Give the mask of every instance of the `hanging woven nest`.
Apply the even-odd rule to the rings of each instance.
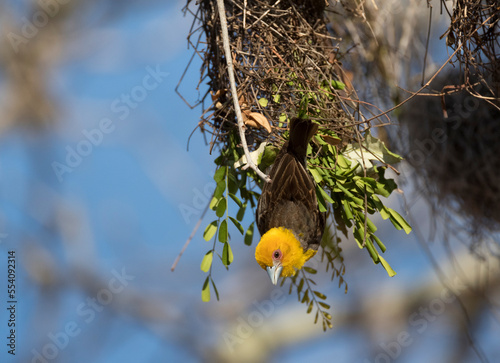
[[[500,109],[500,55],[499,51],[500,47],[500,3],[496,0],[471,1],[457,0],[451,9],[446,2],[442,2],[450,17],[450,26],[445,34],[447,43],[452,49],[460,48],[455,57],[464,73],[463,83],[471,94],[481,98],[487,98]],[[474,85],[480,81],[483,85],[482,93],[477,93]]]
[[[233,0],[225,2],[232,60],[234,65],[238,99],[241,107],[246,128],[246,136],[250,151],[256,149],[264,140],[279,145],[282,132],[286,130],[288,121],[297,115],[300,107],[306,107],[308,117],[322,124],[322,129],[331,130],[343,140],[350,140],[354,134],[354,125],[359,126],[360,122],[354,118],[351,99],[355,99],[349,80],[342,71],[336,40],[328,32],[324,11],[326,4],[325,0],[285,0],[281,1]],[[189,41],[203,61],[200,84],[207,82],[210,90],[201,98],[203,103],[210,96],[210,105],[205,108],[199,125],[203,131],[212,134],[211,146],[227,143],[230,134],[237,126],[224,52],[216,3],[210,0],[202,0],[194,14],[193,32],[189,36]]]
[[[487,99],[476,97],[489,93],[489,88],[474,81],[476,85],[473,90],[465,89],[462,78],[458,72],[454,71],[436,81],[436,89],[442,89],[444,96],[418,96],[403,111],[400,118],[402,125],[407,132],[404,138],[408,143],[408,149],[404,153],[408,161],[414,168],[418,180],[423,181],[427,198],[438,200],[441,206],[448,208],[468,220],[469,230],[472,234],[478,234],[481,229],[496,230],[500,227],[500,155],[500,131],[498,124],[500,117],[500,110]]]

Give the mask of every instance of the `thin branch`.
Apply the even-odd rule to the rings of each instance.
[[[256,24],[270,12],[272,8],[273,8],[280,3],[281,0],[277,0],[277,2],[273,5],[258,18],[249,28],[253,28],[255,25]]]
[[[440,73],[448,63],[450,63],[453,58],[463,47],[464,43],[460,43],[455,50],[449,57],[435,73],[429,80],[426,84],[423,85],[420,89],[404,100],[397,105],[376,116],[372,117],[364,122],[368,122],[378,118],[389,113],[398,108],[412,99],[417,95],[421,93],[425,88],[429,86],[432,82]],[[482,26],[492,17],[489,17],[479,25]],[[479,28],[476,28],[470,35],[471,37],[477,32]]]
[[[212,198],[210,198],[210,200],[207,204],[203,212],[198,221],[187,240],[184,245],[182,249],[177,257],[171,267],[171,268],[172,273],[175,269],[180,259],[184,252],[187,248],[199,228],[204,217],[207,211],[210,204],[210,202]]]
[[[432,82],[438,75],[443,69],[453,58],[459,51],[462,47],[460,45],[447,60],[442,65],[429,80],[426,84],[423,85],[420,89],[404,100],[397,105],[383,112],[378,115],[372,117],[364,122],[368,122],[378,118],[387,114],[393,111],[409,101],[419,94],[420,94],[422,90],[429,86]]]
[[[429,44],[431,32],[432,16],[432,6],[428,0],[429,14],[428,31],[427,36],[425,52],[424,59],[422,74],[421,87],[424,83],[425,79],[425,73],[427,60]]]
[[[245,128],[238,99],[236,85],[234,75],[234,71],[229,41],[227,22],[225,14],[224,0],[217,0],[219,14],[221,26],[224,50],[226,59],[231,90],[237,121],[241,141],[247,161],[247,166],[256,172],[258,176],[268,183],[272,180],[256,166],[251,158],[246,140],[244,128]]]
[[[472,331],[472,322],[464,302],[458,293],[453,289],[451,285],[447,283],[447,279],[445,274],[425,240],[418,226],[409,210],[407,200],[403,194],[403,203],[404,209],[407,213],[410,222],[413,227],[413,232],[415,233],[416,239],[429,261],[441,285],[451,293],[456,299],[465,319],[465,324],[467,328],[465,333],[468,341],[471,347],[480,361],[486,363],[489,361],[478,342]]]

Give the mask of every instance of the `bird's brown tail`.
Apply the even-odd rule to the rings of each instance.
[[[288,148],[288,152],[293,154],[302,161],[305,160],[307,149],[308,144],[313,135],[315,134],[318,128],[318,125],[307,119],[293,118],[290,123],[290,132]]]

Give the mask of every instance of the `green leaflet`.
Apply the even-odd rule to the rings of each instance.
[[[203,272],[208,272],[212,264],[213,258],[213,252],[212,250],[208,252],[207,252],[204,257],[201,263],[200,268]]]

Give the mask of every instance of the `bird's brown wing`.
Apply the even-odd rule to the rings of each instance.
[[[324,229],[325,221],[325,214],[319,212],[316,196],[314,181],[301,161],[294,155],[287,151],[287,144],[285,144],[277,157],[270,174],[271,182],[264,185],[257,209],[257,225],[261,235],[274,227],[284,227],[293,230],[301,242],[304,249],[318,249]]]

